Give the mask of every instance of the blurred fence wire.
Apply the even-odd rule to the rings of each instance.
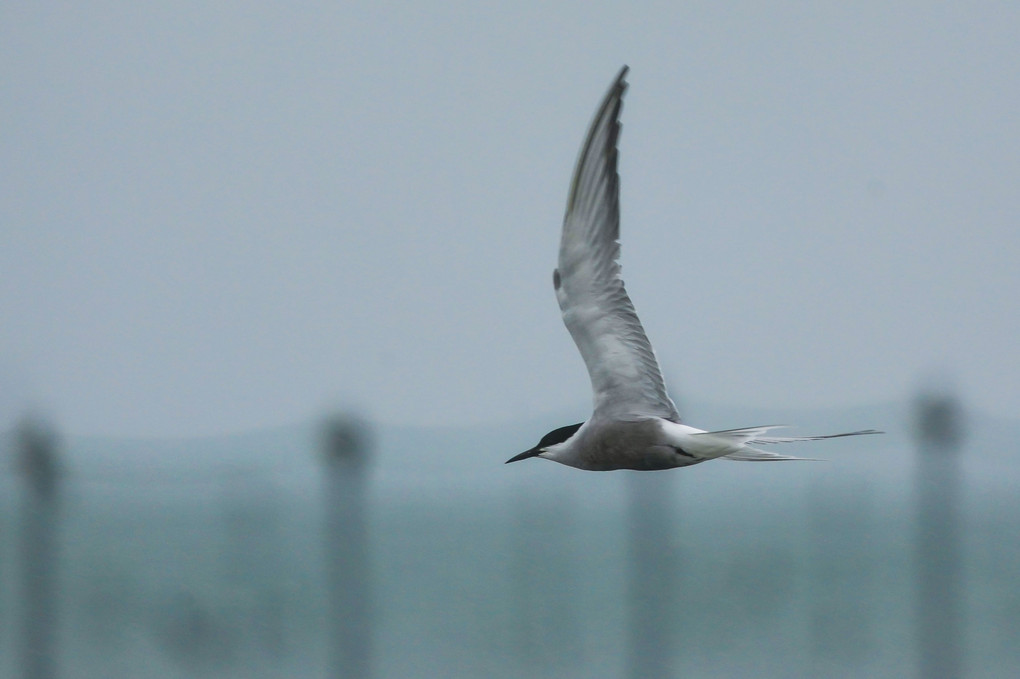
[[[678,473],[587,474],[539,462],[510,472],[478,451],[491,432],[377,428],[355,415],[339,414],[298,429],[203,442],[73,442],[39,421],[27,421],[7,436],[0,471],[0,677],[39,679],[66,677],[500,677],[861,676],[996,677],[1020,663],[1020,543],[1015,531],[1020,512],[1013,490],[1020,469],[1013,448],[991,467],[964,447],[962,407],[952,395],[925,393],[903,411],[902,436],[852,444],[828,463],[771,466],[703,465]],[[995,440],[1015,440],[1012,428]]]

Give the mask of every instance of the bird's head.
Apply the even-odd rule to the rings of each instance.
[[[506,463],[514,462],[532,457],[541,456],[551,448],[568,440],[580,429],[583,423],[579,423],[558,428],[544,435],[536,446],[515,456],[507,461]]]

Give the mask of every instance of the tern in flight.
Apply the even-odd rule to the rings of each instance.
[[[753,446],[880,433],[871,429],[823,436],[793,437],[769,437],[766,432],[778,426],[762,426],[709,432],[685,425],[666,390],[657,359],[623,284],[619,262],[619,179],[617,169],[619,122],[628,68],[624,65],[599,106],[581,149],[570,187],[562,233],[557,268],[553,273],[553,283],[563,320],[581,354],[591,378],[595,409],[587,422],[561,427],[546,434],[536,446],[506,461],[514,462],[535,456],[585,470],[602,471],[622,469],[661,470],[687,466],[717,458],[745,461],[777,461],[803,459],[767,452]]]

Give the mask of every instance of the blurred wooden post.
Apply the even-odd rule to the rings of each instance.
[[[223,478],[223,509],[226,534],[224,542],[224,578],[233,594],[232,603],[243,635],[255,640],[255,645],[269,660],[277,661],[281,659],[287,647],[283,616],[281,549],[280,510],[274,487],[267,480],[252,476],[244,483],[236,474]]]
[[[922,394],[916,402],[917,475],[916,479],[918,511],[916,549],[918,601],[917,612],[917,638],[919,657],[918,676],[927,679],[951,679],[963,676],[962,651],[962,555],[960,533],[960,494],[961,488],[958,461],[963,425],[961,408],[954,397],[942,394]]]
[[[578,628],[577,610],[574,602],[576,569],[572,540],[576,530],[570,497],[560,493],[541,492],[530,483],[519,489],[513,531],[514,549],[513,559],[516,636],[514,654],[520,664],[520,676],[548,674],[552,671],[562,672],[583,660]]]
[[[371,676],[372,634],[372,620],[366,508],[366,474],[370,456],[370,437],[367,425],[359,419],[347,416],[336,416],[326,421],[323,432],[324,489],[325,509],[325,542],[324,547],[329,605],[328,645],[330,654],[327,676],[348,679],[366,679]]]
[[[676,585],[681,575],[680,563],[674,545],[674,478],[666,472],[629,472],[627,479],[628,504],[627,525],[628,536],[629,610],[627,661],[627,676],[637,679],[651,678],[664,679],[674,676],[672,650],[677,646],[675,617],[677,613],[677,596]]]
[[[809,514],[810,538],[807,545],[813,577],[808,635],[811,655],[809,677],[862,676],[875,646],[876,575],[874,565],[873,529],[875,525],[869,479],[844,471],[835,477],[816,476],[810,497],[811,507]]]
[[[26,482],[22,512],[21,541],[21,586],[23,598],[21,647],[20,651],[22,675],[25,679],[51,679],[56,676],[56,635],[57,621],[56,598],[56,538],[59,503],[59,483],[60,477],[55,433],[38,422],[26,420],[19,427],[17,434],[20,469]]]

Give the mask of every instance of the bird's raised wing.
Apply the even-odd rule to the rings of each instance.
[[[619,120],[627,70],[625,65],[614,81],[596,113],[579,156],[570,189],[564,221],[557,269],[554,273],[554,285],[564,321],[586,364],[593,387],[595,413],[626,418],[645,415],[653,415],[680,422],[679,413],[666,391],[658,362],[624,287],[619,264],[619,179],[617,171],[617,143],[621,127]]]

